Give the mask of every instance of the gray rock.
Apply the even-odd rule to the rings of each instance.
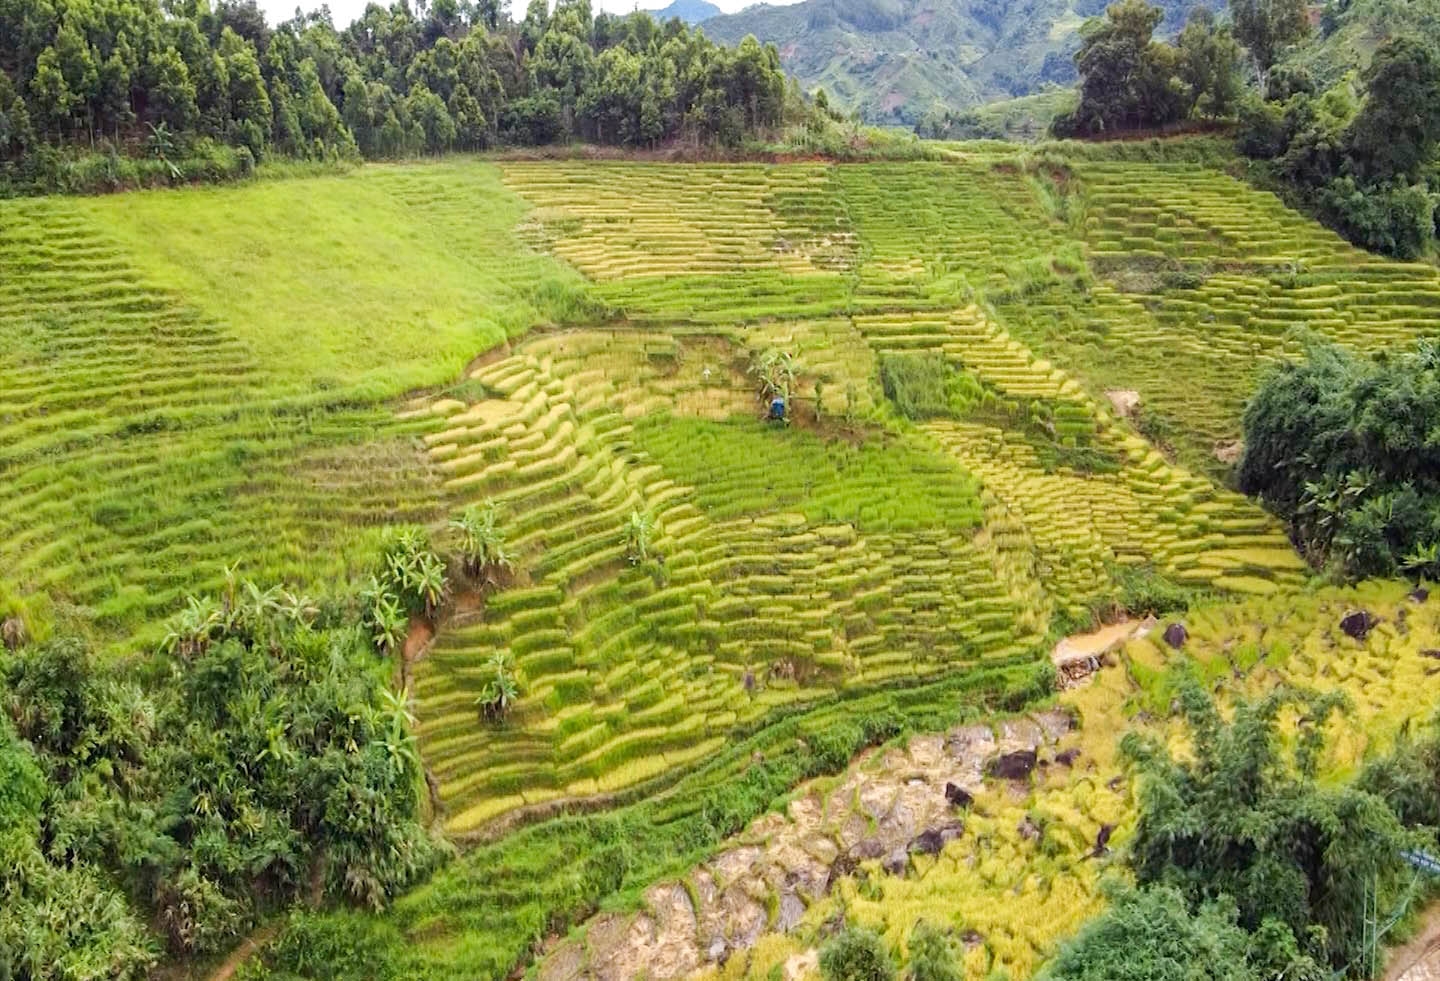
[[[989,776],[1001,779],[1014,780],[1022,780],[1027,778],[1035,768],[1037,761],[1037,754],[1034,749],[1013,751],[994,758],[987,763],[986,771]]]
[[[1181,649],[1188,640],[1188,631],[1183,624],[1177,622],[1167,625],[1161,637],[1172,649]]]
[[[938,855],[948,843],[961,837],[964,827],[962,822],[951,822],[943,825],[925,830],[911,842],[908,849],[910,853],[917,854]]]
[[[1363,640],[1379,621],[1367,611],[1359,610],[1347,613],[1340,622],[1340,628],[1346,634],[1356,640]]]

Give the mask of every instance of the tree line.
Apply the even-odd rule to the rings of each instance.
[[[1085,26],[1075,59],[1080,76],[1078,106],[1052,123],[1055,136],[1094,136],[1165,127],[1188,120],[1235,121],[1238,150],[1258,163],[1256,172],[1358,245],[1401,258],[1415,258],[1432,250],[1437,236],[1436,209],[1440,193],[1440,50],[1432,39],[1401,34],[1380,45],[1365,71],[1349,73],[1325,90],[1289,56],[1310,40],[1312,28],[1304,0],[1231,0],[1227,22],[1200,6],[1173,44],[1153,38],[1162,12],[1142,0],[1122,0]]]
[[[718,45],[676,19],[660,24],[643,11],[624,16],[593,12],[588,0],[559,0],[552,13],[544,0],[533,0],[517,23],[497,0],[398,0],[388,8],[372,2],[357,21],[339,30],[326,9],[271,27],[253,0],[168,0],[163,9],[157,0],[0,0],[0,178],[40,179],[65,152],[160,157],[170,162],[215,151],[248,167],[270,155],[322,160],[343,157],[382,158],[511,144],[542,144],[572,138],[639,148],[679,137],[728,144],[780,123],[787,108],[804,112],[798,89],[788,84],[775,49],[748,37],[732,49]]]

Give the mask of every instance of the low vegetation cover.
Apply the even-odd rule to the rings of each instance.
[[[1423,443],[1439,273],[1365,253],[1208,163],[1221,144],[935,148],[946,160],[681,165],[620,161],[448,160],[227,187],[85,199],[0,201],[0,633],[5,655],[6,769],[29,790],[11,842],[32,874],[16,902],[82,911],[33,934],[9,932],[15,974],[67,944],[85,958],[116,956],[132,971],[192,968],[267,925],[250,977],[507,977],[547,953],[613,941],[663,878],[720,860],[754,827],[774,828],[801,780],[851,778],[845,766],[864,747],[1023,710],[1051,693],[1058,637],[1122,613],[1185,619],[1207,687],[1348,689],[1357,710],[1313,777],[1276,764],[1275,787],[1319,812],[1359,761],[1336,762],[1331,750],[1384,753],[1398,719],[1434,695],[1432,609],[1387,593],[1317,594],[1284,526],[1225,483],[1232,460],[1301,460],[1290,430],[1246,447],[1246,404],[1266,372],[1305,377],[1303,327],[1341,352],[1319,361],[1329,400],[1266,396],[1251,404],[1316,411],[1318,442],[1370,419],[1395,454]],[[800,908],[756,886],[757,938],[725,937],[730,977],[777,966],[770,954],[819,954],[841,919],[880,938],[845,947],[914,951],[908,970],[980,978],[1037,971],[1090,918],[1108,908],[1099,871],[1085,856],[1112,824],[1117,846],[1143,839],[1115,751],[1122,730],[1167,715],[1180,694],[1159,636],[1126,648],[1126,672],[1067,699],[1116,695],[1078,739],[1095,770],[1054,766],[1029,792],[989,801],[963,818],[967,833],[916,853],[914,876],[844,867]],[[1248,914],[1267,903],[1226,880],[1234,905],[1199,893],[1201,874],[1136,873],[1141,904],[1115,908],[1181,930],[1180,945],[1288,950],[1286,935]],[[65,661],[60,690],[90,692],[104,760],[27,715]],[[1281,917],[1297,955],[1337,968],[1354,938],[1308,929],[1329,922],[1322,902],[1287,906]],[[1362,646],[1335,627],[1342,603],[1367,605],[1383,621]],[[1366,426],[1336,480],[1377,465]],[[1423,476],[1385,470],[1386,499],[1424,493]],[[1183,784],[1184,756],[1151,755]]]

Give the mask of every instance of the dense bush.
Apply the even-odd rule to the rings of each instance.
[[[65,637],[0,657],[0,771],[7,789],[0,796],[0,845],[8,872],[0,883],[0,943],[11,973],[23,978],[140,977],[163,948],[180,955],[222,950],[257,917],[298,900],[345,900],[373,909],[434,864],[443,852],[417,822],[420,763],[403,701],[390,695],[362,632],[337,622],[317,624],[312,603],[284,601],[282,593],[241,584],[216,602],[196,601],[175,630],[174,656],[149,685],[134,682],[134,666],[97,665],[83,642]]]
[[[908,943],[908,981],[964,981],[965,975],[958,962],[946,933],[922,921],[912,930]]]
[[[1397,818],[1382,799],[1356,786],[1320,786],[1315,770],[1329,716],[1341,707],[1337,696],[1315,696],[1280,688],[1256,702],[1238,704],[1229,723],[1199,686],[1185,686],[1178,695],[1194,752],[1180,757],[1160,742],[1128,733],[1121,747],[1140,770],[1139,819],[1128,857],[1138,884],[1174,887],[1196,911],[1209,902],[1234,904],[1238,925],[1254,937],[1255,957],[1270,961],[1290,954],[1290,976],[1315,974],[1311,963],[1345,971],[1363,951],[1363,912],[1372,883],[1393,900],[1400,888],[1400,850],[1409,840]],[[1279,729],[1281,716],[1295,732],[1282,739]]]
[[[1188,729],[1187,750],[1178,754],[1160,740],[1131,733],[1121,743],[1125,755],[1138,770],[1140,816],[1127,858],[1138,888],[1119,891],[1112,906],[1063,949],[1042,976],[1051,981],[1264,981],[1281,977],[1312,981],[1359,976],[1365,948],[1365,912],[1372,902],[1389,911],[1406,891],[1409,879],[1399,852],[1419,840],[1401,824],[1438,819],[1432,762],[1440,756],[1418,757],[1403,747],[1397,758],[1351,786],[1322,786],[1315,778],[1327,720],[1341,706],[1337,698],[1279,689],[1255,702],[1236,704],[1229,722],[1196,683],[1183,683],[1177,700]],[[1384,793],[1400,787],[1414,805],[1411,811],[1393,809]],[[1412,793],[1404,782],[1419,775],[1429,792]]]
[[[822,947],[819,961],[822,977],[827,981],[895,981],[896,971],[893,960],[880,935],[864,928],[851,926],[844,929]]]
[[[1440,345],[1428,340],[1411,352],[1382,353],[1370,359],[1318,341],[1309,344],[1304,359],[1275,368],[1264,380],[1244,413],[1245,450],[1237,469],[1239,488],[1260,498],[1291,524],[1297,541],[1318,562],[1328,562],[1351,576],[1410,574],[1432,578],[1440,576],[1440,451],[1434,436],[1434,420],[1440,416]]]
[[[1264,100],[1258,93],[1245,100],[1240,112],[1236,143],[1243,154],[1266,161],[1275,174],[1304,203],[1353,242],[1371,250],[1407,259],[1423,256],[1433,248],[1436,234],[1435,213],[1440,190],[1440,53],[1431,41],[1401,35],[1382,45],[1361,77],[1348,75],[1323,92],[1316,93],[1312,80],[1298,69],[1274,75]]]
[[[1237,926],[1234,904],[1209,903],[1192,913],[1183,895],[1173,888],[1160,887],[1119,891],[1108,911],[1085,926],[1074,940],[1066,944],[1040,975],[1041,981],[1260,981],[1260,975],[1246,962],[1247,934]]]

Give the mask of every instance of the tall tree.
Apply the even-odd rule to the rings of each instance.
[[[1230,0],[1230,7],[1236,37],[1250,53],[1253,68],[1264,96],[1268,97],[1268,82],[1270,70],[1275,66],[1285,48],[1302,39],[1310,30],[1306,0]]]
[[[1082,30],[1082,42],[1074,60],[1081,77],[1081,97],[1072,122],[1080,133],[1096,133],[1164,124],[1184,115],[1185,88],[1178,76],[1179,56],[1173,48],[1153,40],[1153,33],[1163,17],[1163,10],[1142,0],[1123,0],[1108,7],[1105,19],[1091,19]]]
[[[1435,165],[1440,144],[1440,54],[1432,43],[1417,37],[1403,36],[1392,40],[1378,50],[1364,75],[1367,91],[1366,100],[1351,129],[1350,152],[1366,179],[1381,181],[1417,181],[1428,166]]]
[[[33,138],[29,116],[24,101],[16,90],[10,77],[5,71],[0,70],[0,160],[16,157],[22,153]]]
[[[1195,7],[1177,41],[1180,57],[1178,74],[1187,87],[1186,114],[1197,114],[1213,118],[1230,116],[1236,108],[1242,89],[1240,74],[1241,49],[1228,25],[1220,25],[1213,11],[1206,7]]]

